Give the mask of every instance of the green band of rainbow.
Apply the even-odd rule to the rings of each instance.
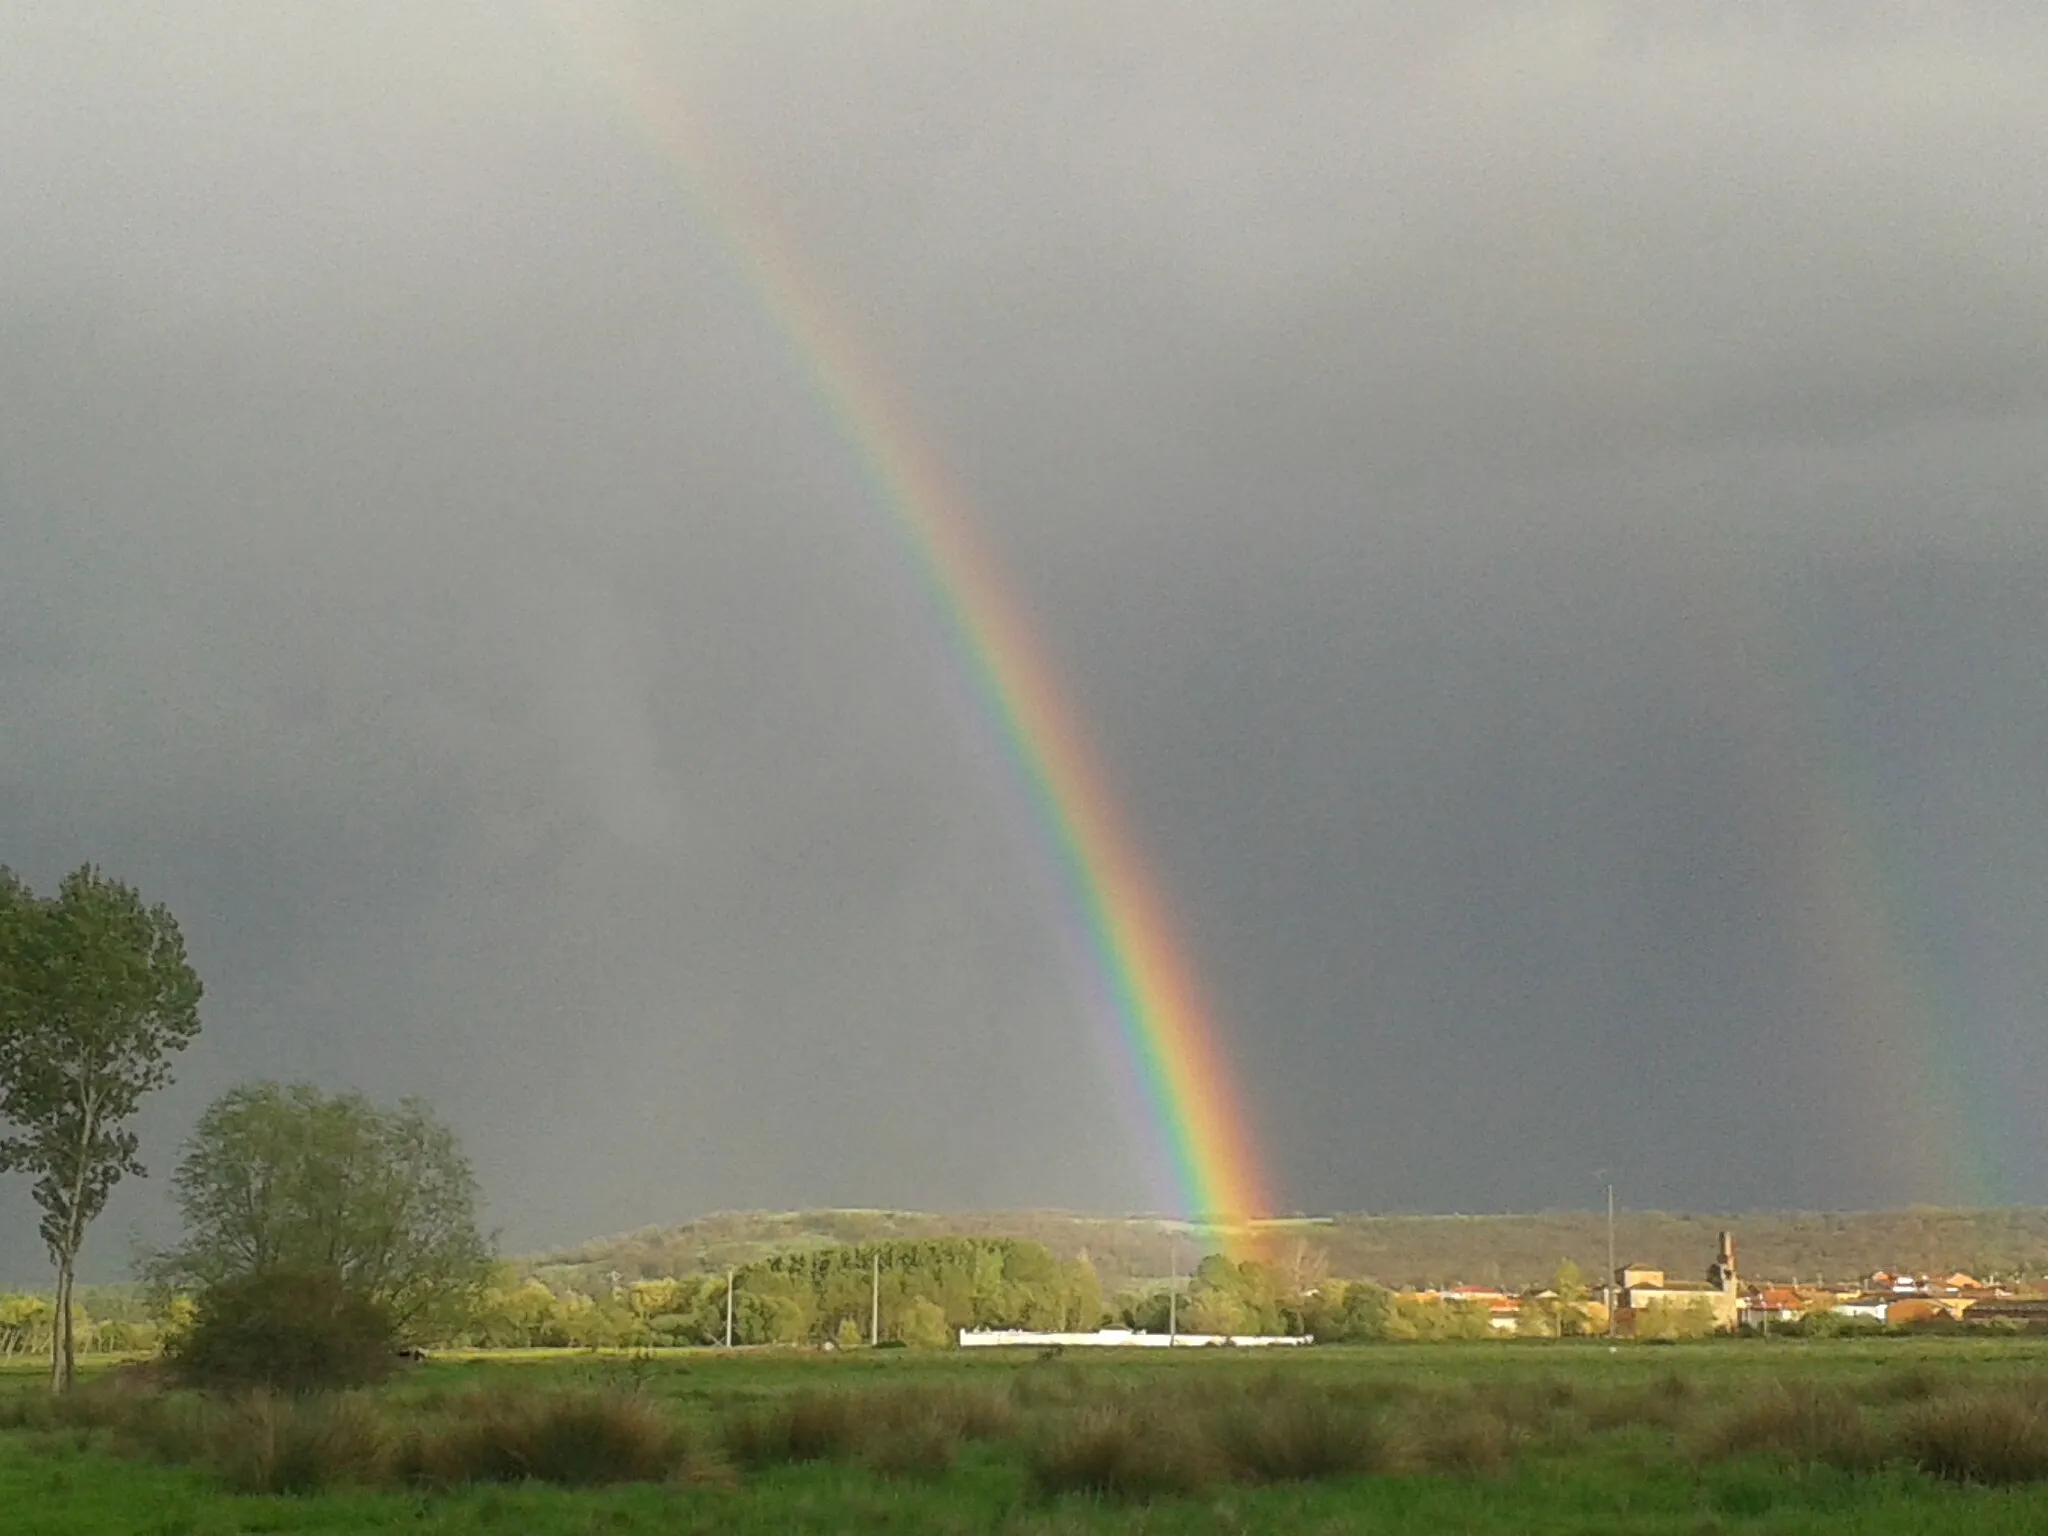
[[[595,6],[560,0],[556,13],[624,100],[629,116],[680,176],[706,230],[720,245],[868,479],[874,505],[885,512],[1021,781],[1090,947],[1123,1039],[1142,1080],[1147,1120],[1167,1150],[1184,1216],[1223,1225],[1226,1244],[1246,1236],[1227,1227],[1270,1211],[1255,1141],[1193,968],[1042,646],[976,538],[964,505],[823,297],[762,216],[707,164],[684,104],[617,20]]]

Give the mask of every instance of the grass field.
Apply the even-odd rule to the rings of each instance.
[[[1891,1339],[1858,1343],[1735,1341],[1661,1347],[1542,1342],[1318,1349],[1282,1358],[1222,1351],[1144,1356],[881,1352],[436,1360],[373,1392],[326,1404],[211,1404],[97,1370],[71,1405],[53,1410],[30,1370],[0,1370],[0,1533],[455,1532],[1648,1532],[2036,1532],[2048,1529],[2048,1344],[2029,1340]],[[627,1474],[650,1481],[570,1488],[533,1479],[602,1481]],[[306,1486],[294,1495],[239,1488]]]

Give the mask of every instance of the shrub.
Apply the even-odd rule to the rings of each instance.
[[[1791,1384],[1775,1389],[1735,1409],[1710,1431],[1705,1442],[1705,1454],[1717,1457],[1756,1451],[1775,1453],[1800,1462],[1825,1464],[1846,1471],[1871,1470],[1884,1460],[1884,1446],[1857,1404],[1842,1394],[1817,1390],[1808,1384]]]
[[[1907,1455],[1924,1471],[1948,1479],[1990,1484],[2018,1483],[2048,1478],[2048,1423],[2032,1405],[2015,1395],[1982,1394],[1930,1402],[1914,1412],[1903,1427],[1902,1444]]]
[[[375,1485],[387,1476],[390,1438],[369,1404],[352,1396],[312,1402],[257,1392],[211,1413],[209,1422],[202,1420],[207,1459],[235,1492],[260,1494],[311,1494],[339,1484]]]
[[[200,1294],[192,1324],[174,1343],[169,1361],[178,1381],[203,1388],[233,1390],[264,1389],[292,1394],[368,1385],[387,1377],[396,1363],[395,1327],[389,1313],[379,1304],[349,1289],[336,1274],[320,1271],[272,1270],[223,1282]]]
[[[1333,1401],[1328,1395],[1297,1388],[1255,1399],[1244,1399],[1216,1411],[1207,1427],[1236,1476],[1257,1482],[1308,1480],[1383,1469],[1388,1463],[1386,1440],[1377,1421],[1364,1411]]]
[[[1474,1474],[1497,1471],[1508,1462],[1511,1439],[1508,1425],[1496,1414],[1476,1406],[1454,1407],[1446,1406],[1425,1417],[1419,1425],[1414,1446],[1421,1463],[1433,1471]]]
[[[1017,1371],[1010,1381],[1010,1398],[1018,1406],[1029,1407],[1070,1404],[1082,1400],[1090,1389],[1090,1377],[1083,1367],[1063,1357],[1063,1352],[1055,1348],[1040,1353],[1032,1363]]]
[[[1941,1380],[1926,1365],[1915,1363],[1907,1366],[1886,1368],[1867,1388],[1864,1395],[1871,1401],[1922,1402],[1939,1395]]]
[[[783,1401],[734,1414],[722,1426],[725,1451],[735,1463],[749,1467],[829,1459],[849,1454],[860,1440],[861,1419],[851,1398],[842,1394],[800,1390]]]
[[[1047,1424],[1027,1446],[1027,1469],[1034,1490],[1047,1495],[1075,1492],[1132,1500],[1195,1492],[1217,1480],[1220,1469],[1214,1451],[1182,1421],[1129,1401],[1085,1409],[1068,1419]]]
[[[998,1438],[1010,1425],[1013,1412],[1009,1399],[998,1391],[956,1383],[896,1387],[892,1389],[869,1389],[860,1399],[866,1410],[862,1417],[869,1425],[885,1428],[900,1428],[923,1423],[939,1423],[958,1439],[987,1440]]]
[[[647,1400],[621,1394],[588,1392],[534,1396],[495,1394],[482,1396],[469,1415],[439,1430],[418,1433],[401,1452],[401,1470],[409,1480],[431,1484],[535,1481],[577,1488],[663,1480],[686,1466],[691,1446],[682,1431]]]
[[[958,1433],[937,1417],[882,1427],[870,1436],[862,1453],[862,1461],[873,1470],[889,1475],[937,1477],[949,1471],[953,1465],[959,1441]]]

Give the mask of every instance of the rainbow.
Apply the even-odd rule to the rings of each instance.
[[[1251,1220],[1271,1210],[1258,1149],[1198,977],[1041,642],[978,540],[965,502],[839,319],[823,288],[803,269],[767,217],[712,166],[679,92],[658,75],[624,24],[597,6],[554,0],[562,26],[622,99],[631,120],[680,176],[705,232],[716,242],[864,476],[872,503],[886,517],[1040,828],[1143,1101],[1143,1112],[1170,1167],[1180,1215],[1207,1225],[1232,1250],[1253,1247]]]
[[[1680,621],[1742,754],[1755,805],[1786,868],[1794,901],[1788,935],[1805,971],[1805,1015],[1796,1022],[1835,1047],[1812,1095],[1842,1127],[1842,1142],[1886,1172],[1903,1198],[1919,1203],[1991,1205],[2007,1198],[1988,1133],[1982,1087],[1970,1080],[1962,988],[1941,961],[1946,945],[1926,894],[1934,883],[1912,864],[1880,779],[1879,755],[1849,727],[1857,713],[1828,642],[1811,613],[1791,612],[1708,560],[1693,560],[1682,574],[1694,593],[1695,615]]]

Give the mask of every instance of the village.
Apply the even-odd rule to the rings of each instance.
[[[1885,1270],[1832,1283],[1823,1276],[1750,1279],[1738,1273],[1734,1234],[1722,1232],[1719,1249],[1700,1280],[1675,1279],[1663,1268],[1633,1262],[1617,1266],[1608,1285],[1590,1288],[1583,1297],[1567,1296],[1550,1287],[1519,1295],[1477,1283],[1396,1293],[1401,1300],[1483,1308],[1491,1331],[1512,1335],[1548,1335],[1576,1331],[1625,1338],[1671,1337],[1741,1331],[1918,1328],[1965,1324],[2017,1329],[2048,1326],[2048,1282],[1975,1276],[1959,1271],[1940,1275]]]

